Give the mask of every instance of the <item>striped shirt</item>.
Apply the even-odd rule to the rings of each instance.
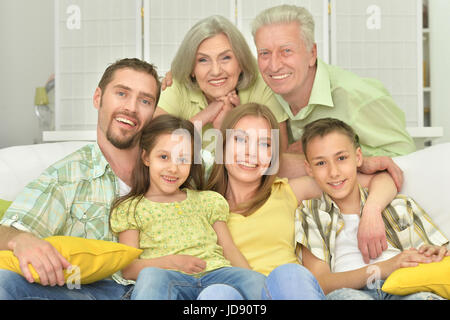
[[[119,182],[102,153],[97,143],[86,145],[48,168],[36,179],[28,184],[11,205],[0,222],[1,225],[10,226],[22,230],[31,232],[41,238],[57,235],[62,235],[112,241],[116,240],[109,227],[109,219],[110,209],[113,199],[119,194]]]
[[[344,221],[338,207],[328,195],[324,193],[321,198],[303,201],[302,205],[297,210],[295,216],[295,238],[297,243],[302,245],[309,249],[314,256],[328,263],[331,270],[334,270],[335,260],[334,255],[335,251],[336,237],[342,229],[344,225]],[[386,239],[393,247],[403,251],[410,248],[419,248],[422,244],[444,245],[448,243],[448,239],[441,233],[421,207],[410,198],[399,194],[383,212],[382,216],[386,231]],[[360,206],[362,209],[368,196],[367,190],[360,187]],[[298,251],[299,255],[299,259],[301,259],[301,251]]]

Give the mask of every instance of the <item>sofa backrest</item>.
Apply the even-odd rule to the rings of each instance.
[[[408,155],[394,158],[394,160],[404,172],[404,183],[401,193],[412,197],[430,216],[435,224],[439,227],[446,237],[450,239],[450,208],[446,206],[446,199],[450,197],[450,143],[445,143],[426,148]],[[70,142],[63,142],[11,147],[0,149],[0,199],[12,201],[27,183],[39,176],[42,171],[55,162],[88,143],[84,141],[74,141]]]
[[[404,184],[402,188],[401,193],[409,196],[415,200],[430,216],[435,225],[440,228],[446,237],[450,239],[450,207],[447,207],[446,202],[447,198],[450,198],[450,143],[439,144],[420,150],[408,155],[394,158],[394,160],[404,173]]]
[[[31,181],[36,178],[48,167],[52,164],[85,145],[90,142],[85,141],[72,141],[68,142],[64,142],[37,144],[33,145],[17,146],[0,149],[0,199],[12,201],[23,188]]]

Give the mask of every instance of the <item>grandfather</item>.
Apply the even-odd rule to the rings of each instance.
[[[344,121],[354,128],[359,138],[364,156],[399,156],[415,151],[415,144],[406,130],[404,113],[396,104],[387,90],[379,81],[360,77],[351,72],[329,65],[317,58],[317,46],[314,39],[314,21],[312,15],[304,8],[291,5],[282,5],[266,9],[257,16],[252,24],[252,31],[257,50],[259,70],[268,86],[273,90],[288,116],[289,152],[301,152],[300,140],[305,125],[318,119],[326,117],[333,117]]]

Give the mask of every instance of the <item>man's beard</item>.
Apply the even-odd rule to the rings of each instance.
[[[122,150],[128,149],[135,146],[139,141],[140,133],[139,131],[135,134],[129,137],[117,135],[115,136],[111,130],[112,124],[113,119],[118,115],[113,113],[111,120],[108,127],[106,131],[106,137],[109,142],[115,147]],[[137,122],[136,116],[127,112],[120,112],[122,113],[117,113],[119,114],[123,114],[130,117],[134,118]],[[100,102],[100,110],[103,106],[103,97],[102,95]],[[139,123],[135,124],[139,126]]]
[[[106,137],[109,142],[115,147],[122,150],[128,149],[135,146],[139,139],[139,134],[136,134],[130,137],[122,137],[116,136],[111,132],[110,127],[109,127],[106,133]]]

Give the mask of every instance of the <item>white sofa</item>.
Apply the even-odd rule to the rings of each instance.
[[[430,147],[405,156],[394,158],[395,162],[403,169],[405,181],[401,193],[408,195],[417,201],[431,217],[447,238],[450,238],[450,209],[446,205],[446,200],[450,195],[450,142]],[[0,199],[12,201],[28,182],[35,178],[48,166],[89,142],[77,141],[75,142],[63,142],[11,147],[0,149]]]

